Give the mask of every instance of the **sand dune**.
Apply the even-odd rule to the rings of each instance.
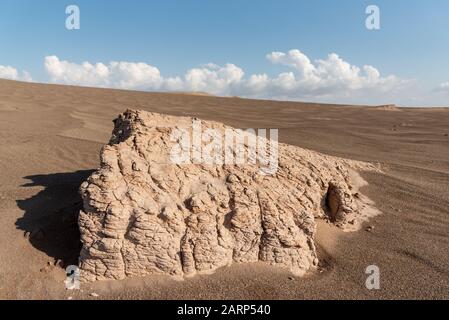
[[[197,298],[255,299],[346,298],[356,299],[449,298],[449,137],[449,110],[401,108],[399,112],[363,107],[224,98],[195,95],[149,93],[24,83],[0,80],[0,258],[0,298],[58,298],[91,299],[90,292],[97,292],[100,298],[148,298],[152,299]],[[76,217],[81,205],[78,187],[99,165],[99,150],[110,137],[113,119],[127,108],[138,109],[179,116],[190,116],[219,121],[236,128],[279,128],[279,141],[330,155],[380,164],[383,172],[368,172],[361,175],[370,184],[362,189],[383,214],[372,219],[368,225],[375,227],[369,232],[344,233],[334,226],[324,223],[319,224],[316,239],[318,254],[323,263],[319,271],[302,278],[293,278],[284,270],[270,268],[263,264],[235,265],[207,276],[197,276],[181,282],[162,276],[155,276],[119,281],[89,284],[82,287],[83,291],[67,291],[64,285],[65,273],[63,267],[77,261],[80,248]],[[381,290],[371,292],[365,288],[365,268],[372,264],[378,265],[381,273]]]

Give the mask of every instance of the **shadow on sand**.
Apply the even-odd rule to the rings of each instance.
[[[61,260],[60,265],[63,267],[73,264],[77,265],[81,246],[80,239],[80,235],[77,223],[79,212],[82,207],[82,201],[78,189],[81,184],[95,170],[84,170],[75,172],[28,176],[23,178],[32,181],[22,186],[25,187],[31,187],[42,186],[44,189],[29,199],[19,200],[17,202],[18,207],[25,211],[24,216],[16,221],[16,227],[24,232],[24,234],[35,248],[45,253],[56,261]]]

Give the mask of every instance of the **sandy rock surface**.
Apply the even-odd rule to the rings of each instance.
[[[376,213],[368,199],[357,190],[363,183],[356,170],[377,170],[373,165],[324,155],[297,147],[279,143],[277,170],[267,174],[262,163],[226,164],[210,164],[202,162],[187,164],[174,163],[172,157],[173,147],[179,140],[174,139],[174,130],[183,129],[192,134],[192,123],[196,121],[204,129],[215,129],[219,132],[236,130],[219,123],[183,117],[167,116],[148,112],[128,110],[117,118],[110,142],[101,152],[101,166],[80,188],[85,207],[78,218],[83,247],[80,257],[81,276],[84,281],[115,279],[159,273],[182,277],[211,272],[218,268],[232,264],[262,261],[290,269],[294,274],[301,275],[317,266],[318,260],[314,239],[317,218],[326,219],[343,229],[350,231],[359,229],[362,222]],[[245,143],[245,151],[251,155],[249,146]],[[204,140],[200,146],[208,145]]]

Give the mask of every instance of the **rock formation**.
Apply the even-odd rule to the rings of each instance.
[[[364,198],[358,191],[356,170],[376,170],[372,165],[324,155],[297,147],[280,143],[277,147],[276,171],[269,174],[263,172],[261,163],[247,162],[241,164],[193,162],[175,163],[172,156],[174,145],[180,142],[180,136],[173,133],[181,129],[192,135],[192,124],[195,120],[204,129],[213,129],[220,133],[229,130],[234,133],[241,132],[216,122],[129,110],[117,117],[110,142],[101,150],[101,167],[80,187],[84,208],[78,217],[83,247],[80,257],[81,276],[84,281],[114,279],[158,273],[176,276],[185,276],[209,272],[232,263],[244,263],[261,261],[288,268],[294,273],[300,275],[317,266],[318,260],[314,242],[317,218],[327,219],[345,230],[356,230],[366,217],[369,206]],[[243,150],[251,155],[249,143],[246,138]],[[201,140],[201,148],[209,142]]]

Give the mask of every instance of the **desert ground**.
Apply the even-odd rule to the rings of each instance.
[[[25,83],[0,80],[0,297],[4,299],[408,299],[449,299],[449,108],[401,108],[333,105],[226,98],[199,95],[138,92]],[[202,275],[180,281],[164,276],[150,276],[119,281],[108,281],[82,285],[79,291],[65,290],[65,266],[77,263],[80,247],[76,216],[82,207],[78,187],[99,165],[99,151],[108,141],[113,127],[112,120],[127,108],[138,109],[173,115],[193,116],[208,120],[220,121],[237,128],[279,128],[279,141],[331,155],[380,164],[382,173],[360,173],[370,185],[363,187],[363,193],[373,200],[382,214],[371,219],[360,232],[346,233],[326,223],[319,223],[317,240],[322,269],[302,277],[294,277],[287,271],[259,263],[223,268],[211,275]],[[367,290],[365,286],[365,267],[375,264],[380,267],[381,290]]]

